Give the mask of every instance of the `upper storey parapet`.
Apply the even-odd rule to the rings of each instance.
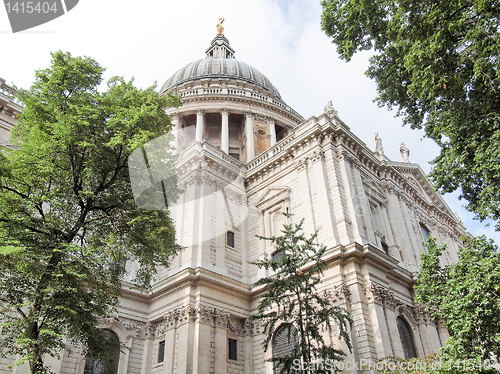
[[[18,92],[15,88],[5,83],[5,79],[0,77],[0,103],[2,107],[12,106],[12,110],[16,115],[24,106],[17,96]]]

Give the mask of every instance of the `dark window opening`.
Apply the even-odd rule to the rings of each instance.
[[[430,235],[430,231],[422,224],[420,224],[420,227],[424,241],[424,243],[427,243],[428,238]]]
[[[275,252],[272,255],[272,260],[275,261],[280,261],[278,260],[282,257],[283,253],[282,250],[279,250]]]
[[[383,250],[387,255],[388,253],[388,246],[385,242],[381,242],[381,245]]]
[[[238,340],[229,338],[228,341],[229,355],[229,359],[237,361],[238,360],[237,355],[237,341]]]
[[[229,157],[230,156],[239,161],[240,159],[240,155],[236,153],[229,153]]]
[[[234,248],[235,246],[235,233],[230,231],[227,231],[227,246]]]
[[[164,360],[165,346],[165,342],[164,340],[159,342],[158,354],[158,358],[157,362],[160,363],[162,363]]]
[[[398,316],[396,320],[402,346],[404,352],[404,356],[406,360],[417,357],[412,335],[411,330],[407,322],[403,318]]]
[[[119,361],[120,351],[120,345],[119,340],[116,334],[109,330],[103,330],[104,334],[104,338],[106,341],[106,345],[110,351],[107,353],[106,360],[97,360],[91,357],[91,352],[86,359],[85,364],[84,370],[84,374],[117,374]]]
[[[273,338],[272,345],[273,358],[293,358],[296,348],[299,343],[298,330],[291,324],[286,324],[279,327],[276,332]],[[281,373],[282,365],[276,362],[274,364],[274,373]]]

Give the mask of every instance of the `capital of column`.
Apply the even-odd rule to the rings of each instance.
[[[267,116],[266,121],[268,124],[275,124],[275,122],[276,122],[274,118],[268,117]]]
[[[228,108],[221,108],[220,110],[220,114],[223,116],[225,116],[229,115],[230,112]]]
[[[173,112],[175,113],[170,113],[170,117],[174,120],[176,120],[180,119],[180,113],[178,112]]]
[[[195,110],[196,114],[199,115],[203,115],[205,114],[205,110],[201,108],[199,108]]]
[[[244,113],[244,115],[246,119],[249,118],[253,120],[254,118],[255,120],[255,113],[248,111]]]

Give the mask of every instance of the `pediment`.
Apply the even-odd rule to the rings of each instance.
[[[256,204],[256,207],[262,210],[266,210],[275,205],[285,200],[289,199],[290,195],[290,187],[268,187],[263,194]]]
[[[403,175],[411,186],[415,188],[421,197],[422,196],[429,204],[435,204],[439,208],[445,211],[454,218],[453,213],[439,193],[434,190],[434,186],[432,185],[419,165],[415,164],[399,162],[395,162],[390,165]]]

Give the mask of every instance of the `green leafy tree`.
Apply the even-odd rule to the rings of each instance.
[[[497,246],[483,237],[477,238],[465,238],[464,247],[460,249],[458,262],[444,267],[440,267],[440,257],[447,245],[437,245],[435,238],[430,238],[427,244],[428,253],[422,255],[421,269],[418,274],[418,283],[415,288],[417,293],[416,300],[422,304],[427,306],[433,317],[437,320],[443,319],[451,336],[448,340],[443,352],[446,359],[457,360],[470,360],[476,363],[488,360],[497,360],[500,356],[500,253]]]
[[[342,360],[346,353],[325,342],[324,334],[336,335],[352,350],[349,332],[351,320],[347,311],[343,307],[335,306],[327,294],[318,292],[317,287],[321,280],[322,271],[327,265],[321,259],[327,248],[316,243],[317,233],[306,239],[302,230],[303,220],[298,224],[285,224],[282,236],[258,237],[272,242],[279,254],[270,259],[264,259],[251,263],[261,268],[272,270],[273,275],[259,280],[255,285],[266,287],[258,306],[258,314],[253,318],[261,322],[267,335],[263,346],[267,350],[277,327],[284,326],[285,338],[293,347],[293,351],[271,360],[280,373],[289,373],[296,369],[298,361],[304,363],[304,368],[309,368],[310,363]],[[329,373],[318,365],[307,372],[316,373]],[[284,215],[289,222],[292,214],[287,210]]]
[[[366,74],[376,81],[378,89],[377,102],[390,108],[396,107],[405,124],[409,124],[413,128],[424,128],[426,136],[436,141],[441,149],[440,155],[433,161],[434,167],[430,175],[437,188],[444,192],[450,192],[461,189],[461,198],[468,200],[467,209],[475,213],[478,219],[496,219],[496,228],[500,229],[500,112],[500,2],[496,0],[460,0],[456,1],[406,0],[323,0],[322,28],[333,40],[342,59],[349,61],[356,52],[363,50],[375,50]]]
[[[29,362],[31,373],[48,372],[43,360],[44,356],[56,356],[70,345],[79,344],[85,352],[104,359],[107,343],[104,332],[98,328],[98,320],[113,311],[118,302],[124,261],[135,261],[141,264],[136,279],[137,285],[147,288],[158,265],[168,266],[170,258],[179,248],[175,241],[174,226],[166,210],[144,210],[136,207],[129,177],[128,157],[137,148],[169,131],[171,123],[165,112],[166,106],[178,106],[181,100],[173,96],[161,97],[155,91],[155,86],[140,90],[120,77],[111,78],[100,92],[104,68],[89,57],[74,57],[60,51],[52,54],[51,67],[36,72],[36,78],[31,88],[19,94],[25,106],[12,136],[18,149],[11,151],[4,149],[0,154],[0,295],[1,347],[4,355],[21,355],[17,364]],[[175,178],[169,179],[170,196],[176,197]],[[173,161],[168,161],[165,153],[166,167],[173,167]]]

